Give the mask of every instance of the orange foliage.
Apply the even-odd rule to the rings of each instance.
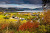
[[[44,12],[44,19],[48,24],[50,21],[50,10],[47,10],[47,12]]]
[[[1,27],[1,29],[3,29],[7,27],[9,25],[7,24],[2,24]]]
[[[4,23],[1,27],[1,29],[4,29],[6,26]]]
[[[24,25],[19,26],[19,30],[23,30],[21,31],[26,30],[27,30],[30,29],[28,30],[38,28],[39,23],[38,22],[34,23],[36,22],[32,23],[34,22],[27,22],[23,24]]]

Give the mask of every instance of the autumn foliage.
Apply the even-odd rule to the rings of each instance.
[[[2,24],[1,27],[1,29],[5,29],[8,25],[9,24]]]
[[[50,10],[46,10],[48,11],[44,12],[44,20],[48,23],[50,23]]]
[[[38,28],[39,23],[38,22],[34,23],[36,22],[32,23],[34,22],[28,22],[24,23],[24,24],[19,26],[19,30],[23,30],[21,31],[25,30],[28,30]]]
[[[6,24],[3,24],[1,27],[1,29],[4,29],[6,26]]]

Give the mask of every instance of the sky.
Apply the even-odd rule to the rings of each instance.
[[[42,0],[0,0],[0,4],[41,4],[42,2]]]
[[[0,4],[0,7],[5,8],[13,7],[22,8],[26,8],[33,9],[38,8],[42,8],[42,5],[34,4],[36,5],[32,4]]]
[[[41,8],[42,7],[41,3],[42,5],[42,0],[0,0],[0,7],[13,7],[24,8],[31,8],[29,9]]]

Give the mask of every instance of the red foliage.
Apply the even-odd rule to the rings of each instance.
[[[1,27],[1,29],[5,29],[3,28],[7,27],[8,24],[2,24]]]
[[[38,28],[39,23],[38,22],[34,23],[36,22],[33,23],[31,22],[27,22],[23,24],[24,25],[19,26],[19,30],[23,30],[22,31],[24,30],[31,29],[34,28],[32,29]]]
[[[13,33],[15,32],[11,32],[9,33]]]
[[[1,29],[4,29],[6,26],[4,23],[1,27]]]

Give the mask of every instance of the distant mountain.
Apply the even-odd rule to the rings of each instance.
[[[44,10],[41,8],[37,8],[33,9],[25,8],[10,8],[12,7],[8,8],[4,8],[0,7],[0,11],[19,11],[30,10]]]
[[[25,8],[18,8],[21,10],[43,10],[43,8],[37,8],[33,9]]]
[[[24,11],[16,8],[4,8],[0,7],[0,11]]]
[[[19,10],[31,10],[33,9],[25,8],[19,8]]]
[[[43,8],[34,8],[36,9],[32,9],[35,10],[43,10]]]

